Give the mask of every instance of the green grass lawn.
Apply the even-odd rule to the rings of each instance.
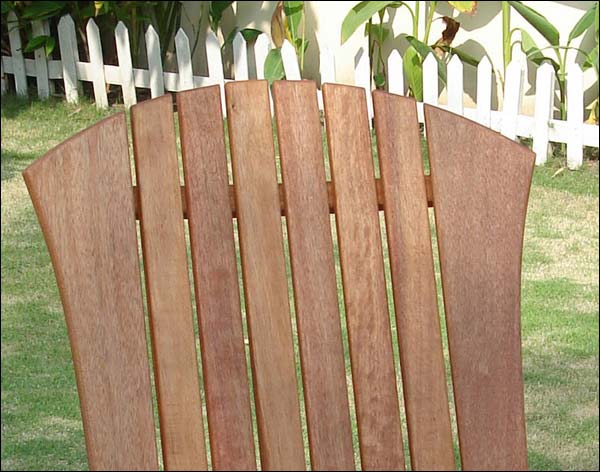
[[[59,102],[24,102],[11,97],[2,97],[1,185],[2,211],[1,281],[2,425],[1,466],[3,470],[77,470],[87,468],[80,413],[65,323],[49,256],[20,173],[32,161],[69,136],[117,110],[97,111],[93,105],[86,103],[74,106]],[[558,172],[562,161],[553,158],[545,167],[536,168],[528,212],[523,263],[522,310],[523,350],[529,460],[531,470],[598,470],[598,214],[598,161],[585,162],[583,170]]]

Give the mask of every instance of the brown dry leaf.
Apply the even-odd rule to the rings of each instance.
[[[271,20],[271,35],[273,43],[277,49],[282,47],[285,36],[284,13],[283,6],[283,2],[279,1],[276,7]]]
[[[450,46],[460,27],[460,23],[453,19],[447,16],[442,17],[442,19],[445,22],[446,26],[445,30],[442,33],[442,37],[436,41],[433,47],[436,54],[440,59],[443,58],[445,52],[444,51],[443,47],[447,47]]]

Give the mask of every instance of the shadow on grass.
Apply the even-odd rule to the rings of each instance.
[[[33,153],[21,153],[11,150],[2,149],[0,160],[1,162],[0,172],[1,176],[1,181],[3,182],[12,178],[17,174],[22,172],[36,157]]]

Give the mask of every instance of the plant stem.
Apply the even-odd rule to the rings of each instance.
[[[304,62],[305,39],[305,30],[306,26],[305,22],[305,18],[304,3],[302,5],[302,39],[300,47],[300,69],[301,73],[303,72]]]
[[[418,23],[420,12],[420,1],[415,1],[415,9],[413,17],[413,36],[418,39]]]
[[[506,73],[506,69],[511,60],[512,53],[510,41],[511,37],[510,26],[510,4],[506,1],[501,1],[502,13],[502,23],[503,45],[504,74]]]
[[[437,1],[432,1],[429,6],[429,8],[426,23],[425,31],[423,39],[423,41],[426,45],[428,42],[431,26],[433,19],[433,17],[437,3]]]

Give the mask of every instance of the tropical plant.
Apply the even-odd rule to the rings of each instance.
[[[503,27],[503,53],[505,70],[512,58],[512,48],[514,44],[520,42],[521,49],[529,60],[538,65],[548,62],[553,66],[559,88],[560,105],[559,107],[561,119],[566,119],[566,81],[567,53],[572,50],[584,57],[584,69],[593,67],[598,77],[598,17],[599,11],[598,2],[585,12],[569,33],[566,44],[560,44],[560,34],[557,28],[553,25],[540,13],[519,1],[502,1]],[[550,46],[539,48],[529,33],[522,28],[510,28],[510,12],[511,8],[515,10],[536,30],[548,41]],[[571,45],[574,40],[589,30],[594,30],[596,44],[592,51],[587,53]],[[513,33],[520,31],[520,41],[512,41]],[[597,108],[599,99],[596,99],[593,113]],[[544,53],[551,50],[554,54],[548,55]]]
[[[458,22],[447,16],[440,18],[446,23],[446,27],[440,39],[430,45],[429,38],[435,11],[438,1],[431,1],[425,23],[425,30],[421,39],[418,38],[418,27],[421,10],[421,2],[415,2],[413,9],[407,2],[389,1],[363,1],[354,6],[347,14],[342,24],[341,33],[341,40],[342,44],[346,41],[364,24],[364,33],[369,39],[369,53],[373,80],[377,88],[384,88],[387,80],[387,71],[382,51],[384,43],[391,33],[390,28],[384,25],[383,21],[386,11],[406,7],[412,18],[412,34],[402,34],[408,43],[408,47],[404,54],[403,63],[404,71],[407,78],[410,94],[422,101],[422,74],[423,61],[429,53],[433,53],[438,61],[440,77],[445,83],[446,77],[446,66],[444,60],[449,52],[459,55],[463,61],[476,66],[478,61],[461,50],[450,46],[460,26]],[[458,11],[463,13],[474,14],[477,6],[477,1],[449,1],[448,4]],[[380,23],[374,23],[373,18],[377,15]]]
[[[270,51],[265,61],[264,68],[264,76],[269,82],[285,78],[285,73],[281,53],[281,49],[286,38],[296,51],[301,73],[304,69],[304,63],[305,53],[308,46],[308,41],[305,37],[306,27],[305,22],[304,1],[279,1],[276,7],[271,20],[271,35],[275,48]]]

